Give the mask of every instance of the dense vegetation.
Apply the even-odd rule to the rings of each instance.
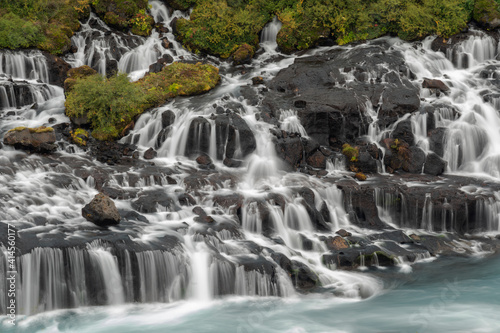
[[[146,13],[148,6],[147,0],[0,0],[0,48],[21,48],[36,47],[54,54],[61,54],[68,51],[71,46],[70,38],[80,26],[79,20],[85,19],[89,14],[91,9],[99,15],[105,22],[114,27],[124,30],[130,29],[132,33],[143,35],[150,35],[154,21],[152,17]]]
[[[418,39],[433,33],[446,38],[463,29],[472,18],[487,28],[494,28],[490,23],[500,19],[499,0],[289,0],[164,0],[171,8],[183,10],[193,7],[190,20],[178,19],[176,26],[176,34],[186,47],[195,52],[204,52],[227,58],[234,54],[244,44],[253,48],[257,46],[259,33],[267,22],[276,14],[283,25],[278,37],[278,43],[283,52],[306,49],[315,45],[323,38],[333,39],[339,44],[373,38],[386,34],[396,35],[406,40]],[[70,49],[70,38],[79,27],[79,20],[86,18],[91,10],[113,28],[145,36],[150,34],[155,21],[148,13],[148,0],[0,0],[0,48],[37,47],[55,54],[62,54]]]
[[[163,104],[167,99],[180,95],[191,95],[203,93],[213,88],[220,79],[217,68],[210,65],[202,64],[175,63],[163,68],[161,72],[148,74],[142,79],[136,83],[129,82],[126,73],[107,78],[89,71],[87,66],[83,66],[82,70],[75,69],[70,72],[71,77],[64,83],[67,89],[65,106],[67,115],[72,118],[87,118],[91,128],[93,137],[100,140],[111,140],[119,138],[124,130],[134,119],[148,108]],[[74,132],[78,134],[83,132]]]
[[[258,34],[264,26],[275,14],[284,25],[278,35],[278,44],[282,51],[289,52],[308,48],[314,45],[322,38],[332,39],[341,44],[378,37],[385,34],[394,35],[406,40],[415,40],[431,34],[436,34],[446,38],[461,31],[472,18],[489,28],[488,22],[500,17],[498,3],[493,0],[328,0],[221,0],[214,1],[204,0],[190,1],[170,0],[169,2],[181,3],[185,6],[194,5],[190,20],[179,19],[176,25],[177,35],[188,48],[196,52],[205,52],[227,58],[244,43],[255,47],[258,41]]]

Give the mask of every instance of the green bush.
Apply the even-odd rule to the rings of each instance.
[[[44,39],[44,37],[40,29],[31,22],[22,19],[14,13],[9,13],[0,17],[0,48],[12,48],[10,49],[21,48],[34,47]]]
[[[118,138],[122,130],[139,114],[144,110],[145,96],[144,92],[139,85],[129,82],[128,78],[126,74],[119,74],[108,79],[98,74],[96,74],[78,80],[68,94],[65,102],[66,114],[71,117],[87,117],[91,123],[93,129],[92,136],[101,140],[110,140]]]
[[[229,7],[225,0],[211,1],[206,0],[198,2],[192,13],[189,20],[182,19],[178,20],[176,28],[179,39],[191,50],[195,52],[205,52],[219,56],[222,58],[227,58],[241,45],[245,43],[255,47],[258,43],[258,34],[264,26],[271,18],[271,14],[260,12],[254,5],[248,5],[244,7]]]
[[[474,6],[473,18],[477,22],[482,26],[490,29],[495,28],[498,23],[494,21],[500,20],[500,4],[499,6],[500,1],[490,0],[476,0]]]
[[[150,36],[154,23],[154,19],[148,14],[146,12],[148,8],[148,4],[147,0],[92,0],[91,3],[94,10],[101,19],[107,24],[117,29],[124,30],[130,29],[132,33],[139,35],[146,36]],[[86,2],[91,0],[82,0]]]
[[[148,108],[161,105],[171,98],[181,95],[192,95],[204,93],[215,87],[220,79],[217,68],[211,65],[199,63],[195,64],[181,63],[177,62],[163,68],[160,73],[150,73],[140,80],[134,83],[130,82],[126,74],[120,74],[110,78],[106,78],[98,74],[93,74],[93,70],[87,66],[71,69],[68,73],[69,77],[65,80],[66,94],[65,110],[66,115],[72,118],[87,118],[90,123],[92,130],[91,136],[99,140],[113,140],[119,138],[125,127],[131,123],[134,119]]]

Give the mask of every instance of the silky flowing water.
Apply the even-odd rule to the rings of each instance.
[[[277,156],[270,132],[272,125],[255,119],[260,107],[247,103],[240,90],[258,75],[269,80],[300,57],[322,54],[333,48],[318,48],[299,55],[283,55],[276,51],[276,36],[281,24],[275,18],[261,33],[262,50],[243,73],[216,59],[206,59],[220,67],[222,83],[208,94],[175,100],[142,115],[131,133],[120,141],[135,144],[141,152],[153,146],[159,153],[153,162],[158,166],[175,169],[177,185],[172,185],[165,176],[141,178],[139,170],[124,170],[93,161],[78,147],[61,145],[57,163],[4,146],[0,151],[0,220],[16,227],[22,235],[35,235],[42,246],[29,249],[16,259],[21,280],[18,286],[19,319],[16,327],[10,327],[5,317],[0,317],[1,332],[218,332],[498,332],[500,327],[498,298],[500,259],[482,251],[480,243],[459,244],[469,256],[431,258],[428,252],[419,253],[413,265],[399,258],[397,267],[379,268],[377,254],[369,261],[363,256],[358,270],[345,271],[324,266],[320,257],[328,248],[321,242],[301,198],[291,190],[305,185],[313,190],[317,210],[324,205],[329,209],[327,236],[344,227],[357,235],[374,233],[349,223],[349,199],[335,184],[302,174],[286,172]],[[429,194],[439,186],[446,186],[449,176],[477,177],[497,184],[500,174],[500,125],[498,89],[485,77],[484,70],[498,65],[499,42],[485,32],[475,31],[472,35],[447,54],[431,51],[431,38],[413,45],[391,37],[383,39],[391,48],[402,52],[417,84],[424,78],[439,78],[451,88],[450,94],[432,94],[422,89],[422,103],[443,102],[443,106],[434,116],[437,126],[449,128],[443,157],[449,162],[447,172],[440,184],[405,184],[409,186],[427,186]],[[208,186],[193,200],[207,211],[215,208],[214,197],[236,191],[246,199],[241,208],[241,229],[233,233],[227,229],[204,234],[201,226],[195,222],[191,204],[172,211],[166,206],[157,205],[154,212],[143,213],[149,222],[111,228],[107,234],[82,228],[81,208],[97,194],[95,177],[89,176],[84,180],[74,174],[69,159],[89,168],[100,168],[110,175],[109,184],[133,191],[159,191],[170,195],[187,190],[183,178],[196,165],[187,155],[188,140],[192,140],[214,160],[215,167],[239,178],[238,184],[222,183],[215,189]],[[72,39],[78,51],[65,59],[74,67],[88,64],[104,75],[112,65],[136,80],[147,72],[149,65],[166,53],[176,60],[200,60],[181,47],[170,32],[166,36],[173,46],[165,49],[157,31],[147,38],[116,35],[109,42],[109,29],[93,14]],[[9,79],[0,88],[0,106],[5,115],[0,122],[0,136],[17,125],[30,127],[65,122],[63,89],[49,84],[46,66],[38,50],[0,53],[0,79],[8,76],[26,87],[26,93],[31,95],[30,105],[19,105]],[[240,133],[235,133],[236,143],[234,158],[244,161],[240,168],[227,168],[217,154],[213,105],[232,105],[238,105],[238,112],[256,137],[256,150],[243,159]],[[272,278],[266,271],[248,270],[238,263],[271,258],[271,252],[256,253],[242,245],[248,242],[280,253],[316,271],[322,288],[308,295],[297,292],[290,277],[279,266]],[[447,231],[446,218],[440,221],[433,220],[433,201],[425,201],[421,221],[410,223],[412,216],[404,215],[397,219],[390,203],[398,198],[377,188],[374,195],[379,217],[389,225],[410,232],[434,233]],[[500,194],[494,193],[478,204],[477,219],[481,221],[481,235],[494,237],[500,230]],[[258,201],[272,191],[284,196],[285,208],[265,203],[279,239],[264,236]],[[410,119],[418,146],[429,152],[426,114],[405,115],[401,120]],[[282,110],[279,129],[308,136],[294,110]],[[377,144],[396,124],[382,129],[377,126],[377,111],[367,100],[365,112],[372,117],[368,138]],[[177,11],[170,14],[159,1],[151,1],[153,17],[167,26],[173,18],[186,15]],[[330,178],[339,180],[348,175],[342,160],[330,160],[327,165]],[[112,235],[134,242],[138,247],[111,248],[105,240]],[[175,119],[168,134],[162,133],[162,112],[172,110]],[[121,211],[134,211],[129,200],[118,199],[114,202]],[[231,217],[231,210],[219,210],[214,218],[218,224]],[[492,190],[478,186],[461,187],[464,192],[487,193]],[[175,239],[179,246],[164,251],[162,241]],[[4,253],[0,258],[0,277],[7,273]],[[196,129],[194,138],[190,136],[191,123],[204,118]],[[51,242],[64,240],[78,245],[59,247]],[[0,313],[5,313],[5,300],[0,298]],[[204,133],[211,133],[209,142],[203,142]],[[312,241],[306,249],[303,243],[304,237]],[[166,139],[158,145],[159,135],[166,135]],[[354,78],[347,72],[346,81]]]

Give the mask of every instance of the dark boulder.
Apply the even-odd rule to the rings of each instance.
[[[236,168],[240,167],[243,163],[243,161],[241,160],[233,159],[229,158],[225,158],[223,161],[223,164],[227,166],[227,167]]]
[[[294,136],[293,137],[289,136],[289,137],[277,139],[274,139],[275,145],[275,149],[278,157],[282,159],[285,163],[285,169],[289,171],[293,171],[297,169],[301,163],[303,156],[303,146],[300,137]]]
[[[306,160],[308,165],[312,166],[314,168],[326,169],[326,157],[319,150],[308,156]]]
[[[214,219],[206,213],[204,209],[199,206],[195,206],[192,211],[197,215],[194,219],[196,222],[205,223],[210,223],[214,222]]]
[[[154,63],[149,66],[149,72],[152,73],[157,73],[162,71],[163,67],[173,62],[175,60],[168,54],[164,54],[163,56]]]
[[[150,148],[145,151],[143,156],[145,160],[150,160],[156,157],[157,156],[157,152],[152,148]]]
[[[422,87],[425,88],[433,89],[437,89],[443,92],[446,92],[450,90],[450,89],[445,83],[440,80],[434,79],[427,79],[425,78],[422,83]]]
[[[299,58],[289,67],[281,70],[268,84],[270,89],[263,102],[263,110],[278,119],[281,110],[295,110],[309,136],[316,140],[320,145],[340,147],[344,142],[354,142],[359,136],[367,134],[370,121],[367,111],[368,102],[379,108],[379,123],[384,127],[393,123],[402,115],[418,110],[420,103],[418,88],[414,87],[408,79],[409,72],[401,53],[387,50],[391,49],[383,45],[371,45],[366,47],[347,50],[332,50],[321,55]],[[346,80],[347,72],[351,72],[356,80]],[[369,78],[368,72],[376,78]]]
[[[64,82],[67,77],[67,72],[72,68],[67,62],[60,58],[47,52],[43,52],[43,53],[47,60],[47,64],[49,77],[49,83],[57,86],[64,87]]]
[[[262,76],[255,76],[257,77],[253,77],[252,80],[253,85],[257,85],[265,83],[264,82],[264,80]]]
[[[344,229],[339,229],[341,230],[336,231],[336,234],[340,235],[342,237],[347,237],[352,236],[352,234]]]
[[[445,172],[447,164],[448,163],[436,154],[431,152],[427,156],[427,157],[424,168],[424,173],[436,176],[440,175]]]
[[[409,144],[411,146],[415,145],[414,137],[412,129],[411,121],[412,120],[408,119],[398,123],[395,128],[391,133],[391,137],[395,139],[403,140]]]
[[[89,221],[101,226],[115,225],[119,223],[121,218],[119,213],[113,201],[107,196],[99,192],[89,204],[85,205],[82,209],[82,216]]]
[[[426,157],[424,152],[421,148],[414,146],[413,146],[409,148],[409,155],[408,159],[403,162],[403,170],[412,173],[422,173]]]
[[[202,155],[201,155],[196,158],[196,162],[200,165],[209,165],[213,163],[211,158],[210,157],[210,156],[204,154]]]
[[[162,190],[150,190],[139,193],[139,198],[131,202],[132,208],[139,212],[144,213],[155,213],[159,211],[176,211],[180,208],[175,204],[174,198],[169,195]]]
[[[429,132],[429,148],[440,157],[443,157],[444,153],[445,141],[446,137],[447,129],[442,127],[439,127],[434,129]]]
[[[161,116],[162,120],[162,127],[165,128],[171,126],[174,122],[176,117],[174,112],[170,110],[167,110],[163,112]]]
[[[211,133],[211,125],[209,121],[205,118],[200,116],[201,117],[194,118],[191,123],[189,128],[189,132],[185,152],[187,156],[203,153],[207,154],[209,152]]]
[[[337,236],[333,237],[328,237],[326,241],[326,245],[328,249],[333,250],[339,250],[346,249],[350,247],[348,242],[343,238],[340,236]]]
[[[320,285],[320,280],[317,274],[306,265],[300,261],[292,260],[292,267],[291,278],[294,285],[298,290],[305,291],[310,290]]]
[[[218,114],[215,119],[216,131],[216,137],[217,159],[222,160],[225,158],[237,158],[235,159],[243,158],[252,153],[256,148],[256,141],[252,131],[244,119],[236,113],[230,113],[228,114]]]

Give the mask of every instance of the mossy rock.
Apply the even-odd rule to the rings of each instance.
[[[195,95],[204,93],[215,87],[220,79],[218,68],[208,64],[196,63],[181,63],[177,62],[165,67],[159,73],[150,73],[140,80],[133,83],[128,81],[126,74],[119,74],[114,77],[104,78],[87,66],[70,70],[67,80],[69,87],[65,104],[65,114],[78,126],[88,125],[92,130],[91,136],[99,140],[116,140],[126,133],[125,129],[141,114],[148,108],[159,106],[175,96]],[[79,144],[79,139],[84,139],[83,133],[75,133],[73,140]]]
[[[360,181],[366,181],[367,177],[366,175],[360,172],[359,172],[355,174],[355,178]]]
[[[500,11],[499,13],[500,8],[499,4],[494,0],[476,0],[475,2],[473,16],[474,20],[478,23],[483,27],[487,29],[494,29],[500,26]]]
[[[346,156],[348,160],[348,162],[355,162],[358,160],[359,154],[359,148],[357,147],[353,147],[347,143],[342,146],[342,154]]]
[[[42,126],[37,128],[17,127],[10,130],[4,135],[3,141],[5,144],[13,146],[17,149],[27,150],[27,151],[43,153],[53,152],[57,149],[56,140],[56,136],[53,128]]]
[[[234,66],[235,65],[246,64],[250,63],[253,57],[255,52],[253,47],[248,44],[245,43],[238,47],[238,49],[233,53],[232,58]]]
[[[18,127],[11,129],[7,132],[20,132],[26,129],[28,129],[30,133],[41,133],[54,132],[54,130],[52,127],[48,127],[42,126],[34,128],[29,128],[22,126]]]
[[[70,132],[72,141],[76,144],[80,146],[86,146],[89,136],[88,132],[86,130],[79,128],[78,128],[73,131]]]
[[[148,93],[151,107],[163,104],[169,98],[177,96],[197,95],[205,93],[212,89],[216,86],[220,79],[218,68],[209,64],[195,63],[188,63],[176,62],[168,66],[165,66],[160,72],[147,74],[144,78],[138,81],[138,84],[142,86]]]

